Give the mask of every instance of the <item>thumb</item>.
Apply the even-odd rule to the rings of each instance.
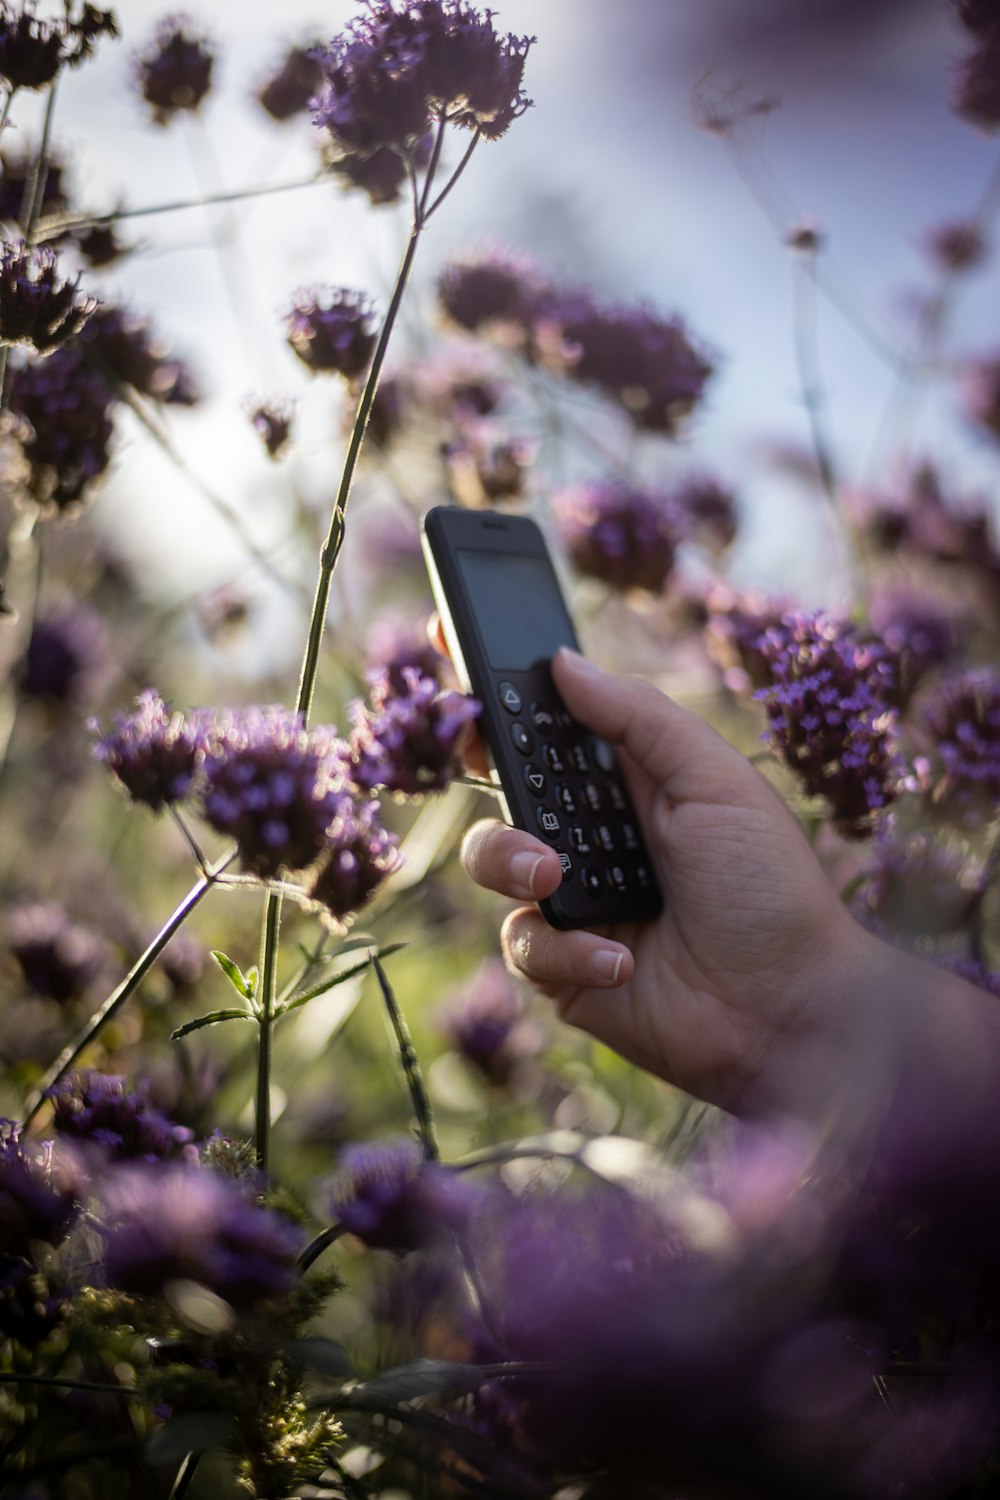
[[[569,648],[561,647],[552,660],[553,679],[570,713],[588,729],[622,748],[661,789],[680,801],[710,780],[725,783],[739,767],[746,774],[746,761],[698,716],[680,706],[650,683],[637,678],[620,677],[604,671]]]

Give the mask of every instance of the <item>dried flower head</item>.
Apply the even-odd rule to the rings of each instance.
[[[875,829],[880,813],[895,798],[902,774],[894,743],[895,715],[888,700],[894,684],[892,667],[878,642],[859,640],[853,628],[820,613],[790,612],[761,635],[757,646],[770,672],[771,682],[755,695],[766,707],[770,745],[781,760],[796,774],[808,794],[825,798],[835,827],[848,838],[865,837]]]
[[[95,933],[73,922],[60,904],[51,901],[13,904],[8,908],[4,923],[6,944],[16,961],[26,982],[35,993],[61,1004],[71,1003],[82,996],[99,973],[105,953],[104,944]]]
[[[176,15],[162,18],[145,51],[134,58],[134,78],[143,99],[150,107],[154,123],[162,126],[171,122],[179,113],[196,111],[210,90],[215,57],[214,50],[189,17]]]
[[[275,459],[281,454],[291,439],[293,407],[291,402],[272,401],[255,405],[250,412],[251,423],[263,443],[269,457]]]
[[[339,1172],[331,1191],[331,1209],[345,1228],[369,1246],[403,1252],[426,1246],[448,1230],[460,1228],[478,1194],[475,1188],[444,1168],[426,1161],[414,1141],[399,1140],[347,1147],[341,1156]]]
[[[468,724],[479,714],[480,706],[474,699],[453,691],[441,691],[437,679],[421,677],[415,668],[403,667],[404,691],[395,691],[391,676],[387,675],[372,686],[370,707],[355,703],[352,713],[353,729],[349,742],[350,774],[357,786],[366,789],[380,788],[410,796],[443,790],[460,768],[460,746]]]
[[[98,305],[97,298],[79,293],[79,278],[68,282],[59,278],[58,254],[49,249],[31,249],[22,241],[13,242],[3,241],[0,245],[0,345],[23,345],[45,355],[79,332]]]
[[[966,671],[937,685],[923,704],[919,722],[931,745],[930,797],[934,806],[958,822],[971,827],[994,818],[1000,805],[1000,675],[990,667]]]
[[[242,867],[264,879],[275,878],[283,868],[299,870],[313,864],[325,847],[326,830],[337,815],[344,795],[339,763],[343,747],[331,728],[306,729],[299,714],[274,707],[245,709],[216,715],[202,723],[208,740],[199,795],[203,815],[212,827],[236,840]]]
[[[257,89],[255,97],[266,113],[277,123],[283,123],[307,111],[312,100],[319,92],[323,77],[323,71],[317,56],[319,43],[308,45],[296,45],[289,48],[273,75]]]
[[[257,1206],[247,1189],[213,1171],[174,1163],[122,1167],[102,1182],[103,1207],[101,1232],[104,1243],[104,1274],[107,1285],[137,1295],[161,1294],[169,1281],[188,1280],[200,1284],[236,1308],[245,1309],[288,1294],[295,1285],[295,1258],[303,1240],[301,1233],[277,1214]]]
[[[508,1088],[527,1060],[537,1054],[542,1044],[538,1029],[526,1019],[523,997],[500,959],[490,958],[482,962],[469,980],[449,995],[436,1019],[449,1045],[489,1083],[498,1088]]]
[[[309,886],[309,896],[335,924],[342,925],[367,902],[401,862],[396,838],[382,824],[379,804],[374,801],[358,801],[346,794],[341,800],[334,816],[325,829],[323,850]]]
[[[91,1070],[68,1076],[50,1095],[54,1111],[53,1126],[61,1136],[83,1146],[96,1148],[102,1156],[114,1161],[157,1161],[178,1158],[198,1161],[193,1131],[167,1119],[150,1101],[148,1084],[143,1082],[131,1090],[123,1078]]]
[[[365,372],[370,362],[377,340],[374,310],[367,295],[344,288],[328,288],[323,290],[303,291],[298,294],[286,319],[287,340],[293,350],[312,372],[335,373],[353,381]]]
[[[658,593],[662,589],[672,569],[681,532],[679,511],[668,496],[637,489],[620,482],[580,484],[553,497],[553,515],[561,543],[574,567],[585,576],[594,577],[619,590],[639,588]]]
[[[117,713],[111,731],[99,739],[93,754],[105,764],[114,779],[133,801],[148,806],[154,813],[186,797],[191,789],[206,746],[206,737],[200,723],[186,720],[180,712],[172,712],[154,689],[146,689],[136,699],[135,711]],[[91,732],[100,733],[100,725],[91,720]]]

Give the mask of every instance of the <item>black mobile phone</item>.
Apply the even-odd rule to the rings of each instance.
[[[493,762],[492,776],[508,822],[549,842],[559,854],[564,879],[554,895],[538,903],[548,922],[559,930],[654,918],[662,909],[662,898],[613,747],[582,727],[567,711],[551,679],[550,659],[561,644],[579,650],[576,634],[541,530],[529,518],[439,506],[426,513],[422,527],[423,548],[436,603],[453,663],[465,689],[483,703],[479,727]]]

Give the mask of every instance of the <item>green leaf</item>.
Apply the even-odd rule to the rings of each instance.
[[[496,1366],[479,1367],[452,1361],[423,1358],[409,1364],[394,1368],[346,1390],[350,1407],[365,1410],[389,1411],[399,1404],[429,1395],[450,1395],[472,1390],[496,1373]]]
[[[235,1433],[235,1419],[232,1414],[218,1411],[192,1411],[170,1418],[151,1436],[147,1448],[147,1459],[154,1465],[178,1464],[188,1453],[202,1453],[225,1444]]]
[[[363,972],[372,961],[369,955],[363,960],[326,978],[316,985],[292,997],[275,1011],[276,1016],[294,1010]],[[391,955],[406,945],[397,943],[380,950],[377,956],[381,959]]]
[[[327,1375],[337,1377],[353,1374],[353,1365],[347,1351],[337,1342],[328,1338],[317,1336],[310,1336],[295,1341],[289,1345],[288,1352],[293,1359],[309,1366]]]
[[[248,970],[245,976],[245,982],[248,988],[249,993],[248,998],[252,998],[256,996],[259,980],[259,971],[257,966],[252,966]]]
[[[204,1015],[181,1026],[171,1033],[171,1040],[177,1040],[195,1031],[217,1023],[231,1020],[256,1021],[257,1017],[246,1009],[231,1008],[218,1010]]]
[[[211,956],[229,980],[234,989],[245,999],[252,1000],[254,993],[254,987],[251,983],[249,977],[244,975],[238,965],[223,952],[219,950],[212,950]]]

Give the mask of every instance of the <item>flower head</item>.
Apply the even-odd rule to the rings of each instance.
[[[17,89],[40,90],[51,84],[63,64],[74,66],[92,54],[96,40],[102,35],[114,36],[118,34],[113,14],[88,3],[83,3],[79,17],[73,15],[73,5],[67,4],[65,18],[59,21],[41,20],[35,13],[34,3],[26,3],[16,6],[8,0],[2,0],[0,7],[0,74],[12,92]]]
[[[944,272],[963,273],[979,266],[986,257],[988,245],[982,230],[974,221],[958,220],[942,223],[929,232],[925,240],[926,252]]]
[[[96,223],[73,231],[73,238],[78,250],[92,268],[103,268],[115,263],[131,252],[134,246],[118,240],[115,224],[111,223]]]
[[[723,670],[724,682],[734,692],[743,693],[750,689],[764,688],[772,681],[769,663],[759,646],[768,628],[779,627],[788,605],[753,594],[738,595],[722,584],[710,590],[706,601],[708,616],[706,632],[706,644],[711,655]]]
[[[404,691],[395,691],[389,675],[373,685],[370,708],[356,703],[353,713],[354,727],[349,741],[350,775],[357,785],[368,790],[380,787],[409,796],[443,789],[459,768],[459,748],[467,725],[478,715],[481,706],[473,699],[453,691],[442,692],[436,679],[421,677],[415,668],[403,667]]]
[[[281,123],[307,111],[313,98],[319,91],[324,73],[317,58],[318,45],[308,46],[296,45],[288,49],[275,73],[256,90],[256,99],[274,122]]]
[[[5,920],[5,934],[7,945],[17,962],[27,983],[35,993],[63,1004],[76,1000],[85,992],[100,970],[104,955],[104,946],[96,934],[72,922],[63,907],[55,902],[27,902],[9,906]]]
[[[366,372],[377,341],[373,307],[367,295],[342,288],[329,288],[323,291],[303,291],[298,294],[286,319],[287,340],[296,354],[312,372],[337,373],[351,381]]]
[[[159,23],[146,50],[134,59],[135,80],[143,99],[150,107],[154,123],[161,126],[170,123],[178,113],[196,111],[211,88],[215,54],[205,37],[197,33],[189,17],[167,16]]]
[[[477,1190],[446,1169],[425,1160],[417,1145],[408,1139],[348,1147],[341,1156],[339,1172],[331,1191],[331,1209],[346,1229],[369,1246],[404,1252],[426,1246],[448,1229],[460,1228],[478,1197]]]
[[[107,1075],[94,1070],[68,1076],[50,1095],[54,1108],[54,1128],[62,1137],[97,1148],[103,1156],[115,1161],[138,1160],[155,1161],[178,1157],[197,1160],[193,1131],[168,1119],[150,1103],[148,1084],[142,1083],[130,1091],[123,1077]]]
[[[35,621],[24,656],[17,670],[17,685],[23,697],[55,706],[74,706],[85,702],[92,694],[102,674],[108,650],[108,634],[102,618],[88,605],[78,601],[44,615]]]
[[[525,1018],[523,998],[500,959],[489,958],[481,964],[469,981],[449,996],[437,1017],[437,1023],[452,1048],[462,1057],[489,1083],[500,1088],[508,1087],[528,1058],[536,1055],[541,1045],[538,1031]]]
[[[251,423],[263,443],[269,457],[273,459],[278,457],[290,441],[292,420],[292,405],[286,402],[270,402],[256,405],[250,413]]]
[[[89,486],[107,470],[111,459],[113,397],[104,379],[87,363],[77,345],[57,350],[44,361],[18,368],[12,381],[11,410],[26,424],[18,439],[29,468],[28,489],[35,500],[67,511],[82,501]]]
[[[940,683],[922,704],[921,727],[930,740],[933,755],[930,794],[933,805],[961,823],[972,826],[995,816],[1000,799],[1000,674],[990,667],[967,671]]]
[[[509,436],[489,420],[466,417],[455,439],[443,445],[443,452],[453,493],[461,503],[471,508],[482,508],[503,500],[515,500],[523,497],[529,472],[535,457],[535,445],[529,441]]]
[[[415,670],[421,678],[430,678],[440,683],[444,662],[427,637],[426,620],[414,623],[410,618],[395,614],[387,614],[378,618],[369,629],[365,644],[365,652],[369,665],[368,677],[373,682],[386,677],[393,692],[402,693],[408,689],[404,673],[407,668]]]
[[[23,228],[20,221],[28,184],[33,177],[38,154],[38,147],[26,146],[19,149],[5,149],[0,155],[0,221]],[[46,153],[44,183],[40,207],[40,217],[43,221],[48,215],[65,213],[69,207],[65,179],[65,161],[57,154],[50,151]]]
[[[616,589],[642,588],[655,593],[662,589],[673,566],[681,531],[679,513],[670,498],[616,482],[583,484],[554,496],[553,513],[561,542],[573,566],[584,575],[600,579]]]
[[[673,493],[674,504],[683,520],[683,530],[715,555],[723,553],[735,540],[739,522],[738,507],[731,489],[708,475],[696,475],[687,479]]]
[[[324,847],[309,888],[309,895],[335,923],[342,923],[363,906],[400,863],[397,839],[382,825],[379,805],[373,801],[358,801],[344,794],[324,833]]]
[[[22,241],[13,242],[3,241],[0,245],[0,345],[25,345],[40,354],[47,354],[78,332],[97,307],[98,299],[79,293],[79,278],[73,281],[60,280],[58,255],[50,249],[31,249]]]
[[[964,119],[988,134],[1000,129],[1000,25],[980,35],[957,69],[952,99],[954,109]]]
[[[889,700],[899,707],[907,702],[925,675],[954,656],[960,645],[960,634],[955,615],[924,592],[893,590],[879,594],[871,603],[870,618],[875,635],[884,645],[894,667],[895,684],[889,695]]]
[[[524,257],[495,248],[486,249],[456,258],[448,263],[438,281],[438,297],[443,311],[452,322],[468,332],[492,331],[508,342],[527,343],[535,307],[542,288],[541,276],[536,267]]]
[[[968,922],[982,895],[974,872],[968,871],[967,862],[930,834],[918,833],[901,838],[881,829],[874,845],[874,864],[861,892],[860,911],[871,916],[884,931],[906,937],[934,936],[959,930]]]
[[[895,679],[884,649],[876,642],[859,640],[854,629],[820,613],[790,612],[761,635],[757,646],[770,673],[771,683],[755,694],[767,711],[769,737],[773,750],[798,777],[809,795],[825,797],[835,826],[847,837],[864,837],[874,829],[880,813],[894,799],[902,773],[894,745],[895,715],[887,700]]]
[[[302,1241],[301,1233],[272,1211],[258,1207],[245,1189],[213,1171],[174,1163],[124,1167],[109,1175],[103,1185],[104,1276],[108,1285],[131,1294],[156,1295],[172,1280],[189,1280],[201,1284],[236,1308],[243,1309],[290,1292],[295,1284],[294,1260]]]
[[[171,803],[182,800],[190,791],[206,745],[205,733],[199,723],[186,720],[180,713],[172,713],[154,689],[147,689],[137,697],[135,711],[116,714],[112,731],[98,740],[93,754],[108,767],[113,777],[133,801],[141,803],[158,812]],[[94,721],[91,726],[95,731],[100,728]]]
[[[331,728],[306,729],[299,714],[279,708],[250,708],[216,716],[205,724],[207,743],[200,794],[201,810],[212,828],[237,840],[242,867],[264,879],[275,878],[283,868],[301,869],[312,864],[325,848],[325,832],[340,810],[344,794],[339,760],[343,747]]]
[[[153,330],[148,319],[125,308],[107,304],[100,307],[89,320],[82,336],[86,349],[92,353],[98,373],[104,378],[112,394],[117,394],[118,382],[130,385],[141,394],[155,400],[173,404],[191,405],[198,399],[191,374],[184,362],[171,355],[169,342]]]
[[[33,1153],[22,1145],[20,1127],[12,1121],[0,1121],[0,1257],[14,1257],[30,1260],[34,1243],[57,1245],[65,1238],[79,1210],[73,1185],[54,1170],[47,1152]]]

